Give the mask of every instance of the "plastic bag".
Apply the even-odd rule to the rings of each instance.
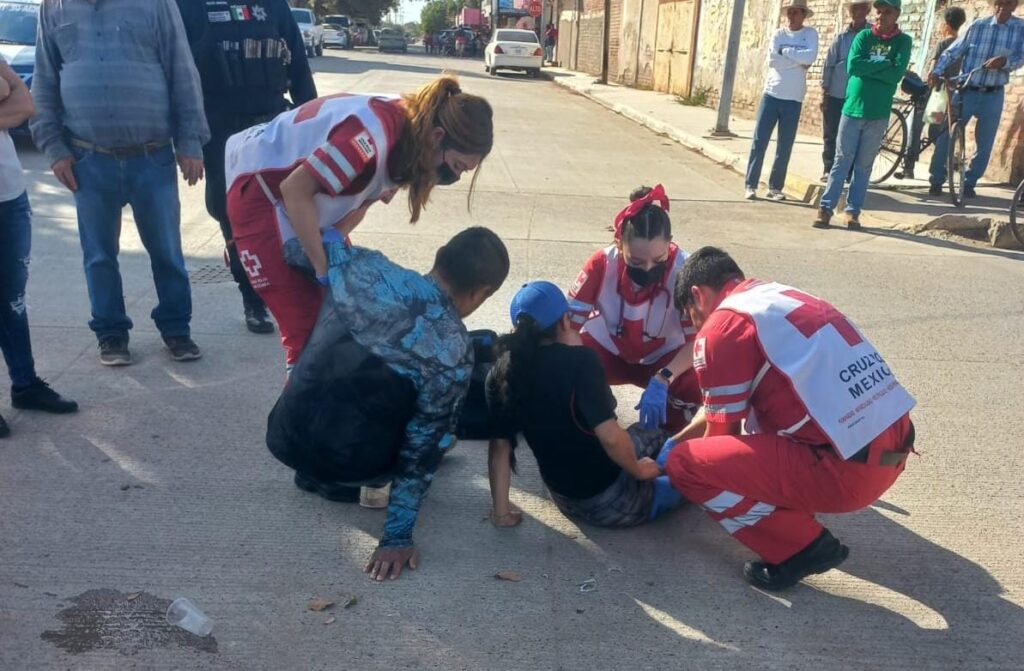
[[[948,90],[944,87],[932,92],[925,109],[924,115],[928,122],[934,124],[945,123],[948,105]]]

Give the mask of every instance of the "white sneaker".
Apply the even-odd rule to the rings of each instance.
[[[778,202],[786,201],[786,196],[780,191],[776,190],[769,190],[766,196],[767,199]]]
[[[757,196],[756,189],[746,188],[745,191],[745,196],[744,196],[746,200],[755,200]]]

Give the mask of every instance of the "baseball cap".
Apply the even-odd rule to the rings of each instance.
[[[881,6],[888,6],[901,11],[901,0],[875,0],[874,7],[877,8]]]
[[[523,285],[513,298],[510,307],[510,316],[514,326],[521,315],[529,315],[541,329],[546,329],[556,323],[570,309],[564,292],[556,285],[547,281],[533,281]]]

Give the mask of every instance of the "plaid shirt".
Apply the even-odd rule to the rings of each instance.
[[[1024,66],[1024,19],[1013,16],[1004,24],[999,24],[993,15],[974,21],[942,55],[931,71],[939,77],[948,66],[963,55],[961,73],[967,73],[982,66],[987,60],[1004,54],[1007,59],[1006,65],[1001,70],[984,70],[972,76],[969,85],[986,87],[993,86],[1003,86],[1008,83],[1010,72]]]

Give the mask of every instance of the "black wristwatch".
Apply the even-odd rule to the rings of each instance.
[[[667,381],[671,381],[673,374],[670,369],[666,367],[661,370],[657,373]]]

